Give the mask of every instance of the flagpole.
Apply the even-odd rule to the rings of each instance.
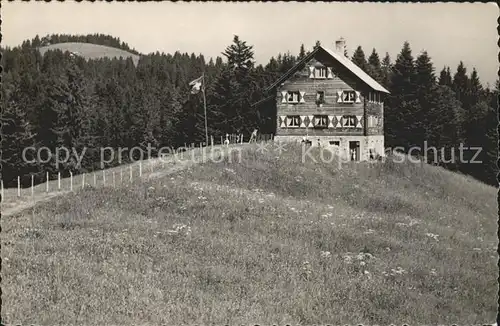
[[[205,127],[206,145],[207,147],[208,145],[208,137],[207,118],[206,104],[205,87],[205,76],[203,71],[202,76],[202,89],[203,95],[204,109]]]

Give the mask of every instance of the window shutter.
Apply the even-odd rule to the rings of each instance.
[[[356,116],[357,123],[356,126],[358,128],[362,128],[362,116]]]
[[[341,103],[343,102],[342,97],[342,93],[344,92],[340,91],[337,91],[337,103]]]
[[[300,93],[300,103],[305,103],[305,99],[304,98],[305,92],[303,91],[298,92]]]
[[[282,98],[281,103],[286,103],[287,101],[287,96],[288,92],[286,91],[282,91],[281,94],[282,94]]]
[[[330,67],[327,67],[327,78],[329,79],[333,78],[332,73],[332,71]]]
[[[342,116],[336,116],[337,120],[337,127],[343,127],[343,125]]]
[[[314,78],[314,72],[315,68],[311,66],[309,67],[310,75],[309,73],[309,78]]]
[[[357,91],[355,92],[356,96],[355,102],[357,103],[361,103],[360,92]]]

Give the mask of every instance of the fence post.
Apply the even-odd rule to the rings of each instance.
[[[3,180],[0,180],[1,194],[1,198],[2,196],[1,201],[3,202],[5,201],[4,192]]]
[[[59,171],[58,173],[58,190],[62,189],[61,188],[61,175]]]
[[[123,168],[120,168],[120,183],[124,182],[123,181]]]
[[[112,174],[112,180],[113,186],[114,188],[116,184],[115,183],[115,171],[113,171]]]
[[[149,161],[150,165],[150,171],[153,172],[154,170],[154,162],[150,157]]]
[[[130,174],[130,182],[132,182],[133,178],[133,174],[132,165],[129,166]]]
[[[219,144],[223,145],[224,144],[223,137],[222,135],[221,138],[221,143]]]
[[[35,175],[31,174],[31,193],[33,199],[34,196],[34,176]]]
[[[17,179],[18,183],[17,181],[18,187],[18,197],[20,197],[21,196],[20,191],[20,177],[19,175]]]
[[[214,145],[214,138],[215,137],[211,136],[211,145],[212,149]]]
[[[82,175],[82,189],[84,189],[85,185],[85,171]]]
[[[139,176],[142,177],[142,161],[139,161]]]
[[[93,171],[93,181],[95,187],[97,183],[95,171]]]
[[[241,134],[240,137],[241,137],[240,140],[240,144],[243,144],[243,134]]]
[[[102,170],[103,176],[103,184],[105,187],[106,183],[105,174],[105,170]]]
[[[49,190],[49,172],[46,172],[46,191],[48,194]]]
[[[73,175],[72,171],[69,171],[70,175],[70,191],[73,191]]]

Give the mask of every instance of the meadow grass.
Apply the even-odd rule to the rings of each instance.
[[[87,187],[2,220],[2,294],[4,323],[112,325],[203,324],[403,324],[470,324],[493,323],[497,309],[497,220],[496,189],[463,176],[430,166],[407,163],[348,164],[301,162],[299,146],[280,154],[271,151],[260,153],[255,147],[247,146],[242,152],[242,162],[226,159],[220,163],[206,163],[138,184],[126,184],[116,189]]]

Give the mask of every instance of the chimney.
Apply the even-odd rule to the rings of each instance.
[[[345,55],[345,40],[341,37],[340,39],[335,42],[335,48],[337,53],[343,56]]]

